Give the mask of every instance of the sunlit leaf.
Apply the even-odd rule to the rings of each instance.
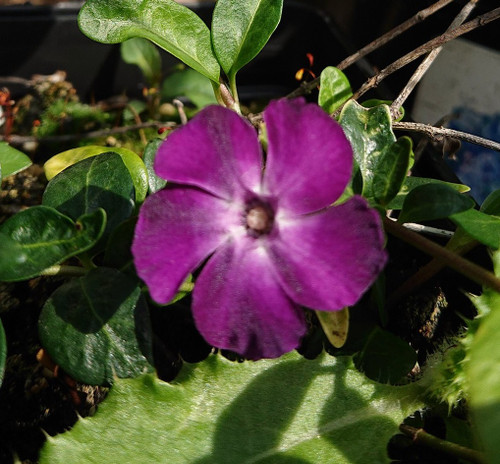
[[[0,179],[2,179],[19,172],[30,166],[32,163],[31,159],[26,155],[20,151],[12,147],[6,142],[0,141]]]
[[[142,37],[151,41],[218,84],[219,80],[220,68],[212,50],[210,31],[203,21],[190,9],[172,0],[87,0],[81,9],[78,18],[78,24],[83,33],[92,39],[104,43],[119,43],[134,37]]]
[[[341,310],[337,311],[315,311],[324,333],[330,343],[336,348],[342,347],[345,343],[348,335],[349,323],[349,310],[347,306]]]
[[[320,77],[320,86],[318,100],[318,104],[327,112],[331,114],[349,99],[353,95],[349,81],[343,72],[337,68],[330,66],[322,70]]]
[[[73,462],[88,464],[95,462],[136,464],[147,462],[177,464],[196,463],[203,464],[268,463],[313,464],[330,462],[338,464],[387,463],[386,447],[389,437],[394,434],[403,418],[422,406],[417,397],[418,386],[393,387],[372,382],[353,368],[349,358],[322,356],[314,360],[306,360],[296,353],[290,353],[278,359],[254,362],[234,363],[218,355],[212,355],[202,363],[184,366],[178,378],[171,385],[160,381],[149,375],[132,380],[116,380],[107,398],[92,418],[80,419],[72,430],[48,440],[41,453],[40,464],[59,464]]]

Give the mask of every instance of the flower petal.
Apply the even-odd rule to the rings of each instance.
[[[331,118],[317,105],[307,104],[301,99],[291,101],[284,99],[270,103],[264,113],[268,137],[268,147],[264,185],[264,192],[279,198],[280,206],[297,214],[313,212],[330,205],[342,194],[350,179],[353,159],[352,149],[340,125]]]
[[[197,189],[177,186],[164,189],[148,197],[141,208],[132,246],[134,261],[138,274],[146,283],[153,299],[159,303],[167,303],[172,299],[179,287],[189,274],[199,266],[205,258],[227,239],[229,228],[242,222],[237,209],[227,202]]]
[[[303,312],[288,297],[277,282],[273,266],[259,241],[247,236],[226,243],[223,247],[219,248],[203,269],[196,282],[193,294],[193,315],[199,331],[210,344],[223,349],[229,349],[250,359],[270,358],[277,357],[297,347],[306,330]]]
[[[242,194],[242,189],[257,191],[260,187],[262,171],[262,154],[256,131],[248,122],[231,110],[218,106],[209,106],[196,115],[189,123],[173,132],[159,148],[154,165],[156,173],[167,181],[195,186],[208,191],[219,197],[229,199]]]
[[[386,262],[386,254],[383,248],[384,240],[380,217],[376,211],[370,208],[362,197],[355,196],[346,202],[316,214],[279,219],[279,234],[269,240],[269,252],[275,264],[280,281],[290,297],[297,303],[318,310],[336,310],[355,304],[374,281]]]

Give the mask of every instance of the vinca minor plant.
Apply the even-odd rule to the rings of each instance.
[[[158,86],[161,78],[156,46],[175,56],[212,86],[215,104],[209,104],[183,125],[150,141],[143,153],[97,146],[79,147],[56,155],[44,164],[48,182],[41,204],[16,213],[0,227],[0,280],[7,283],[57,275],[59,285],[44,304],[39,319],[40,343],[56,365],[74,381],[111,388],[94,417],[80,418],[71,430],[48,439],[40,452],[40,463],[319,463],[389,463],[388,445],[400,431],[419,443],[466,462],[499,463],[500,449],[496,435],[500,425],[500,349],[495,341],[500,325],[500,191],[493,192],[480,207],[466,193],[469,187],[410,175],[414,163],[413,142],[409,136],[395,137],[394,129],[405,128],[401,97],[394,102],[362,101],[363,91],[353,92],[343,64],[326,67],[319,78],[268,104],[262,114],[248,114],[238,96],[237,73],[261,51],[280,22],[284,0],[217,0],[210,28],[187,7],[170,0],[86,0],[77,19],[84,35],[103,43],[126,43],[122,56],[141,67],[151,86]],[[392,328],[390,308],[446,266],[483,289],[468,296],[478,313],[427,359],[420,358],[415,345]],[[212,350],[202,362],[185,363],[176,378],[167,383],[157,376],[158,350],[152,312],[176,312],[181,304],[191,310],[196,329]],[[446,441],[433,436],[414,417],[445,403],[443,420],[453,423],[453,411],[466,403],[472,427]],[[388,287],[387,270],[398,257],[391,242],[429,254],[429,262],[397,289]],[[6,144],[1,144],[0,161],[4,176],[25,167],[30,162]],[[420,231],[436,233],[427,221],[444,220],[454,225],[447,243],[438,243]],[[485,268],[461,256],[477,245],[486,250],[491,261]],[[451,35],[417,49],[413,58],[466,31],[472,22],[453,26]],[[0,383],[4,368],[8,335],[0,324]],[[498,8],[476,20],[479,25],[498,18]],[[319,86],[318,102],[303,99]],[[471,9],[459,14],[463,23]]]

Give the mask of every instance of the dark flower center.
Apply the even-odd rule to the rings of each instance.
[[[272,228],[274,220],[274,215],[273,211],[269,205],[263,202],[255,201],[249,204],[246,210],[245,217],[245,225],[249,234],[256,237],[270,232]]]

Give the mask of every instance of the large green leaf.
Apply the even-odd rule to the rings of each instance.
[[[18,150],[12,147],[6,142],[0,142],[0,179],[2,179],[19,172],[30,166],[32,163],[31,159],[26,155]]]
[[[78,18],[78,24],[83,33],[92,39],[104,43],[119,43],[134,37],[142,37],[150,40],[188,65],[218,84],[219,80],[220,69],[212,50],[210,31],[203,21],[191,10],[173,0],[87,0],[80,11]]]
[[[212,41],[214,50],[221,66],[230,79],[245,65],[255,57],[263,48],[278,25],[282,15],[283,0],[218,0],[215,6],[212,21]]]
[[[1,319],[0,320],[0,386],[2,385],[6,359],[7,349],[7,344],[6,340],[5,333]]]
[[[359,169],[362,179],[362,189],[360,193],[373,202],[385,205],[395,196],[402,186],[412,158],[411,143],[406,137],[397,141],[392,129],[392,121],[389,107],[384,104],[369,108],[365,108],[355,101],[351,100],[345,104],[340,116],[339,121],[353,149],[355,162],[355,178]]]
[[[44,269],[62,262],[70,257],[88,250],[96,243],[103,233],[106,222],[106,215],[103,209],[98,209],[92,213],[81,216],[76,222],[52,208],[44,206],[35,206],[18,213],[7,220],[0,229],[0,281],[15,281],[28,279],[39,275]]]
[[[41,464],[91,463],[96,462],[111,464],[117,463],[222,464],[276,463],[301,464],[334,463],[338,464],[389,463],[386,453],[387,440],[396,432],[403,418],[422,406],[416,396],[417,386],[393,387],[373,382],[353,368],[350,358],[334,358],[324,354],[314,360],[307,360],[294,352],[277,359],[254,362],[234,363],[214,354],[200,364],[184,366],[178,378],[171,384],[164,383],[149,375],[132,380],[116,380],[107,398],[93,418],[80,419],[71,431],[49,439],[41,452]]]
[[[474,420],[480,439],[486,450],[489,464],[500,464],[500,442],[497,437],[500,429],[500,345],[497,340],[500,332],[500,294],[492,290],[486,289],[483,295],[475,299],[475,303],[478,307],[482,316],[479,321],[479,326],[472,340],[468,354],[467,375],[470,393],[470,403]],[[495,274],[500,277],[500,250],[493,254]]]
[[[158,85],[161,79],[161,57],[156,47],[149,41],[141,37],[134,37],[123,42],[120,49],[122,58],[126,63],[135,65],[139,67],[150,86]]]
[[[327,112],[331,114],[349,99],[352,95],[352,90],[349,81],[343,72],[337,68],[332,66],[328,66],[322,71],[320,77],[320,86],[318,98],[318,104]]]
[[[474,209],[470,209],[453,215],[449,217],[454,223],[458,225],[469,235],[478,241],[494,249],[500,248],[500,217],[483,213],[483,212]]]
[[[115,148],[111,149],[108,147],[93,145],[89,145],[68,150],[57,154],[50,158],[44,165],[45,174],[47,179],[50,180],[65,169],[85,159],[106,153],[117,153],[121,158],[128,170],[134,184],[136,201],[141,204],[144,200],[148,190],[148,176],[146,168],[141,158],[134,152],[125,148]]]
[[[151,331],[148,308],[142,295],[137,281],[113,269],[107,268],[96,268],[80,278],[72,280],[57,289],[47,301],[43,307],[39,322],[39,333],[41,342],[54,360],[58,364],[75,379],[91,385],[107,385],[112,384],[114,377],[136,377],[152,369],[150,364],[152,357]]]
[[[134,209],[134,186],[131,176],[120,155],[110,152],[84,159],[61,172],[49,182],[43,196],[43,204],[49,206],[74,219],[84,214],[89,213],[99,208],[103,208],[107,214],[106,236],[119,224],[130,216]]]

